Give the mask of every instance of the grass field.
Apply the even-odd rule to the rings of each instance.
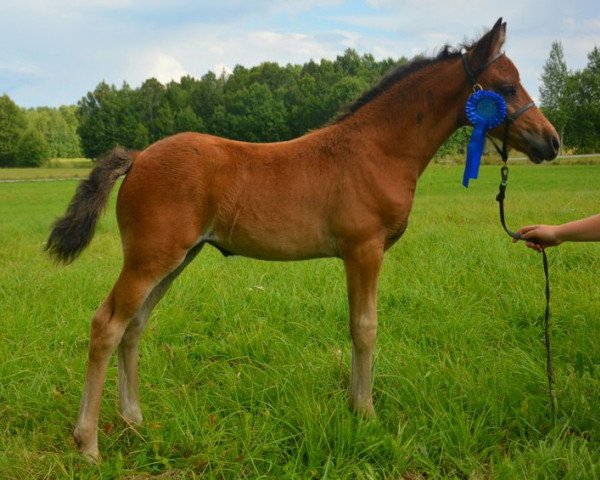
[[[0,168],[0,182],[10,182],[24,180],[36,180],[85,178],[93,165],[92,160],[81,158],[79,159],[55,159],[49,160],[45,166],[37,168]]]
[[[141,385],[145,424],[137,430],[126,428],[116,413],[116,360],[111,360],[100,421],[102,464],[90,465],[76,453],[71,437],[83,382],[90,317],[118,275],[121,257],[113,207],[109,208],[89,249],[70,267],[55,267],[41,252],[51,221],[63,212],[76,186],[76,181],[0,184],[0,479],[59,478],[317,478],[464,479],[600,478],[600,282],[600,244],[566,244],[549,252],[552,288],[552,333],[558,412],[555,420],[548,408],[543,345],[543,279],[540,255],[510,242],[498,223],[495,194],[499,177],[498,168],[485,166],[467,191],[461,186],[462,166],[431,166],[421,179],[407,234],[386,256],[379,293],[379,333],[376,357],[374,395],[378,418],[366,421],[353,415],[347,406],[350,353],[345,285],[341,261],[332,259],[295,263],[269,263],[234,257],[226,259],[209,247],[189,266],[156,309],[141,343]],[[506,209],[511,227],[533,222],[562,222],[600,211],[600,166],[512,167]]]

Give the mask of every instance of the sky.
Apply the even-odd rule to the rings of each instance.
[[[433,55],[445,44],[456,45],[480,36],[502,16],[507,23],[506,52],[519,69],[524,86],[535,100],[539,95],[539,79],[553,41],[561,41],[568,67],[574,70],[583,68],[594,45],[600,46],[600,2],[596,0],[446,0],[371,0],[353,1],[331,0],[247,0],[191,1],[187,0],[0,0],[0,95],[7,94],[21,107],[72,105],[103,81],[120,86],[125,82],[136,88],[147,78],[154,77],[164,83],[189,75],[199,77],[209,71],[232,70],[237,63],[249,67],[265,61],[275,61],[281,64],[306,62],[311,59],[334,58],[348,48],[375,55],[376,59],[410,57],[418,54]]]

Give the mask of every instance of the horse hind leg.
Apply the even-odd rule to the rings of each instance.
[[[92,319],[86,375],[77,424],[73,436],[76,443],[83,454],[94,459],[98,459],[98,448],[97,429],[101,400],[102,391],[109,359],[135,313],[142,304],[154,285],[149,279],[137,278],[124,269],[108,297],[95,313]]]
[[[92,319],[88,358],[88,363],[78,419],[73,436],[75,441],[83,454],[94,459],[98,458],[98,444],[97,431],[103,385],[109,360],[113,352],[122,339],[133,319],[143,317],[137,313],[143,311],[146,302],[156,287],[185,262],[186,253],[179,250],[179,254],[170,254],[171,261],[163,257],[160,262],[156,260],[151,263],[126,259],[123,269],[110,294],[94,315]],[[156,304],[161,295],[155,295],[147,305]],[[131,337],[135,338],[132,330]]]
[[[127,423],[135,425],[141,424],[143,420],[140,404],[138,366],[138,349],[140,338],[151,312],[165,294],[172,283],[185,268],[196,256],[202,248],[203,244],[199,244],[188,253],[183,263],[154,287],[143,304],[127,327],[119,344],[118,351],[119,397],[119,412]]]

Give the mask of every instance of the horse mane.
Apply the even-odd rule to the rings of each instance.
[[[395,67],[386,74],[372,87],[361,95],[358,99],[342,108],[332,123],[338,123],[351,116],[362,107],[375,99],[399,82],[420,70],[429,66],[460,56],[460,52],[463,48],[470,49],[477,41],[473,41],[472,43],[460,45],[457,49],[448,45],[444,45],[439,53],[432,57],[427,57],[420,55],[416,56],[409,62]]]

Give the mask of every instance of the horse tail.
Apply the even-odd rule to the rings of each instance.
[[[88,178],[80,183],[70,203],[64,216],[57,219],[54,223],[46,245],[45,250],[58,261],[67,264],[73,262],[92,240],[98,219],[106,207],[110,193],[119,177],[126,174],[132,165],[132,154],[124,149],[119,147],[100,157]]]

